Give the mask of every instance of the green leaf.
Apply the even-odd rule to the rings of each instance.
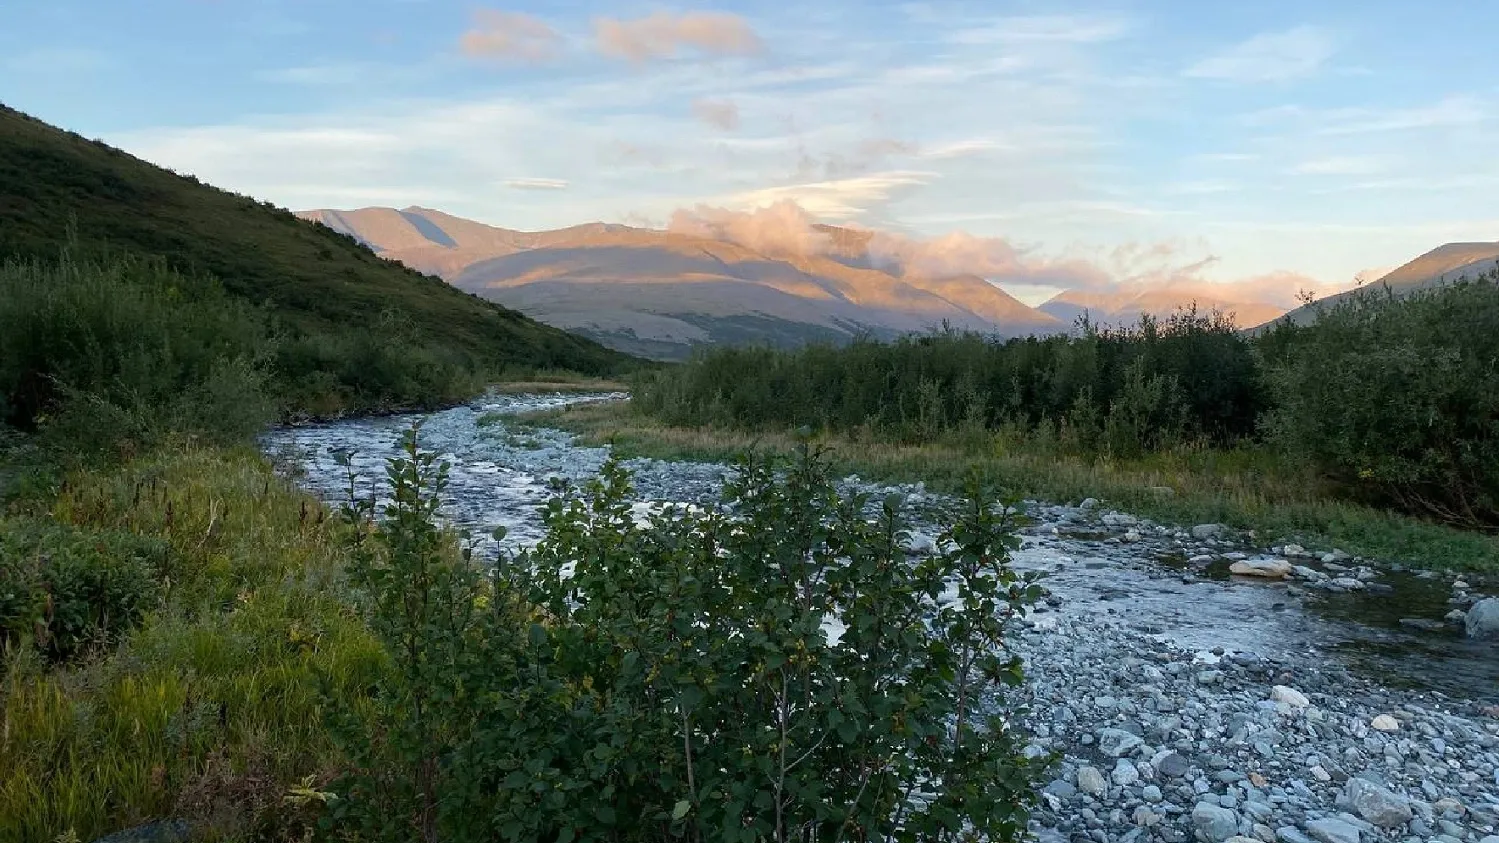
[[[687,800],[681,800],[675,803],[672,813],[672,821],[678,821],[684,818],[691,810],[691,803]]]

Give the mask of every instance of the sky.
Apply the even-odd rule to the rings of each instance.
[[[1024,268],[1090,261],[1118,281],[1187,273],[1211,282],[1346,285],[1359,273],[1371,278],[1446,241],[1499,239],[1499,54],[1499,4],[1472,0],[1024,2],[746,2],[705,5],[560,0],[490,4],[436,0],[8,0],[0,14],[0,99],[11,107],[205,181],[294,209],[421,205],[508,228],[539,230],[598,220],[664,227],[683,208],[747,211],[789,201],[814,220],[869,226],[907,237],[996,243],[1023,257],[999,283],[1038,301],[1062,282]]]

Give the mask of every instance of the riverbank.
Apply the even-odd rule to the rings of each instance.
[[[1309,572],[1284,580],[1228,576],[1230,562],[1257,558],[1225,535],[1174,530],[1097,505],[1039,505],[1012,561],[1018,569],[1045,572],[1046,600],[1009,640],[1026,664],[1027,682],[1006,700],[1024,708],[1034,752],[1060,754],[1032,829],[1047,843],[1183,843],[1241,836],[1269,843],[1364,843],[1410,839],[1478,843],[1493,832],[1499,808],[1499,731],[1496,665],[1482,642],[1466,642],[1454,626],[1430,632],[1402,625],[1396,611],[1439,622],[1461,591],[1494,593],[1490,577],[1459,590],[1453,579],[1296,557]],[[519,430],[513,415],[548,402],[507,399],[436,414],[423,429],[430,445],[453,459],[448,517],[480,534],[501,525],[518,544],[535,539],[548,479],[592,477],[606,452],[548,426]],[[373,421],[283,432],[268,448],[303,452],[310,486],[329,498],[339,491],[328,450],[353,449],[359,484],[375,482],[396,421]],[[637,501],[699,502],[715,498],[726,468],[721,463],[630,459]],[[914,508],[943,503],[927,487],[878,487],[867,473],[854,483],[878,496],[895,492]],[[933,525],[921,523],[912,546],[931,547]],[[1334,583],[1341,576],[1358,580],[1362,588]],[[561,415],[590,414],[598,408],[578,408]]]
[[[168,816],[187,823],[199,837],[218,839],[295,839],[314,815],[284,804],[283,797],[302,782],[322,783],[337,769],[339,756],[321,722],[326,694],[352,704],[379,678],[383,654],[352,606],[344,581],[340,525],[330,509],[273,470],[268,460],[251,449],[182,445],[109,468],[69,471],[55,488],[12,498],[0,523],[0,548],[8,590],[0,612],[7,637],[42,634],[66,648],[18,648],[6,657],[0,684],[0,841],[49,841],[71,831],[81,841]],[[150,552],[121,555],[121,545]],[[15,592],[18,582],[41,590]]]
[[[1114,507],[1166,523],[1186,525],[1221,523],[1245,532],[1248,539],[1263,548],[1291,543],[1324,552],[1340,550],[1354,556],[1414,567],[1455,571],[1499,571],[1499,537],[1467,532],[1331,498],[1308,473],[1258,451],[1179,450],[1130,461],[1087,461],[1050,452],[1021,441],[1002,441],[992,437],[950,438],[937,443],[916,446],[838,436],[819,436],[817,442],[830,448],[839,467],[864,477],[892,482],[922,482],[939,491],[958,491],[967,473],[975,468],[1019,497],[1076,502],[1092,496]],[[616,401],[565,407],[527,415],[522,422],[580,433],[587,444],[609,444],[624,456],[723,461],[751,447],[789,453],[798,441],[792,432],[750,432],[708,427],[669,428]]]

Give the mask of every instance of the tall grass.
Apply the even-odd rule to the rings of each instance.
[[[227,297],[212,281],[185,278],[154,262],[126,258],[109,264],[80,263],[65,254],[56,264],[10,261],[0,266],[0,421],[22,429],[45,428],[53,440],[78,453],[135,452],[160,444],[171,434],[191,435],[215,442],[241,442],[263,427],[274,413],[268,362],[274,346],[262,311]]]
[[[953,433],[922,444],[904,444],[865,432],[818,434],[840,469],[873,480],[925,483],[935,490],[956,493],[970,468],[1017,496],[1062,502],[1094,497],[1120,508],[1172,524],[1219,522],[1252,531],[1265,546],[1290,541],[1325,550],[1336,548],[1367,557],[1424,567],[1499,571],[1499,538],[1436,524],[1343,499],[1310,465],[1262,448],[1220,448],[1184,445],[1126,459],[1072,454],[1056,443],[1014,431]],[[521,422],[562,428],[581,434],[588,445],[608,444],[623,456],[728,461],[749,448],[792,454],[800,438],[788,429],[751,431],[714,426],[671,426],[640,410],[633,401],[593,404],[529,414]]]
[[[1134,328],[1099,331],[1084,323],[1080,336],[998,340],[950,330],[888,343],[861,342],[845,347],[816,346],[793,350],[711,348],[681,366],[641,375],[632,402],[644,413],[667,425],[772,432],[802,425],[852,438],[916,445],[960,439],[1023,441],[1030,452],[1088,460],[1127,460],[1201,449],[1264,449],[1266,459],[1301,463],[1296,480],[1326,494],[1470,529],[1499,532],[1499,284],[1492,275],[1402,297],[1373,290],[1349,297],[1306,327],[1285,323],[1256,338],[1240,334],[1222,316],[1186,310],[1159,322],[1146,317]]]
[[[85,839],[162,817],[187,819],[205,837],[293,836],[301,817],[281,804],[287,791],[308,776],[327,777],[337,766],[337,756],[320,723],[325,693],[357,707],[362,691],[379,679],[384,661],[380,649],[347,604],[337,523],[251,451],[189,448],[133,462],[124,469],[77,471],[57,498],[16,503],[13,518],[47,517],[83,531],[122,531],[159,540],[168,548],[158,573],[161,594],[138,628],[62,667],[48,668],[34,650],[13,649],[6,655],[0,707],[0,842],[46,840],[70,831]]]

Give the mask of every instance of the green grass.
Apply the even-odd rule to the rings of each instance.
[[[556,368],[597,376],[611,375],[636,365],[632,358],[457,289],[443,281],[383,259],[352,239],[274,206],[205,185],[0,105],[0,241],[0,258],[56,261],[70,230],[77,239],[72,248],[79,260],[112,259],[121,253],[164,258],[172,268],[192,277],[218,277],[230,294],[265,305],[293,332],[342,336],[371,331],[386,312],[394,313],[422,345],[445,359],[460,359],[474,370],[493,376],[508,367]]]
[[[1339,549],[1368,558],[1428,568],[1499,572],[1499,537],[1463,531],[1336,499],[1308,472],[1261,450],[1176,449],[1133,460],[1086,460],[1058,453],[1041,442],[983,434],[920,445],[903,445],[877,439],[821,435],[817,441],[829,447],[839,468],[869,479],[903,482],[922,481],[935,490],[957,492],[969,470],[977,468],[992,482],[1021,497],[1072,503],[1094,496],[1110,506],[1166,523],[1182,525],[1218,522],[1254,532],[1256,543],[1266,547],[1292,540],[1314,550]],[[561,428],[582,434],[588,444],[610,444],[624,456],[724,461],[752,447],[787,453],[797,443],[792,431],[753,432],[712,427],[667,427],[635,411],[625,402],[607,402],[535,413],[521,417],[524,423]]]
[[[355,699],[379,677],[384,663],[380,649],[348,602],[338,522],[250,450],[181,448],[106,471],[74,472],[59,495],[14,501],[0,531],[13,521],[45,518],[86,531],[123,531],[164,540],[171,547],[160,576],[163,596],[137,628],[70,663],[49,668],[30,650],[13,651],[0,662],[0,841],[50,841],[69,830],[85,840],[151,820],[185,818],[199,839],[294,839],[304,815],[282,804],[287,791],[308,777],[325,782],[340,762],[321,723],[324,687],[337,698]]]

